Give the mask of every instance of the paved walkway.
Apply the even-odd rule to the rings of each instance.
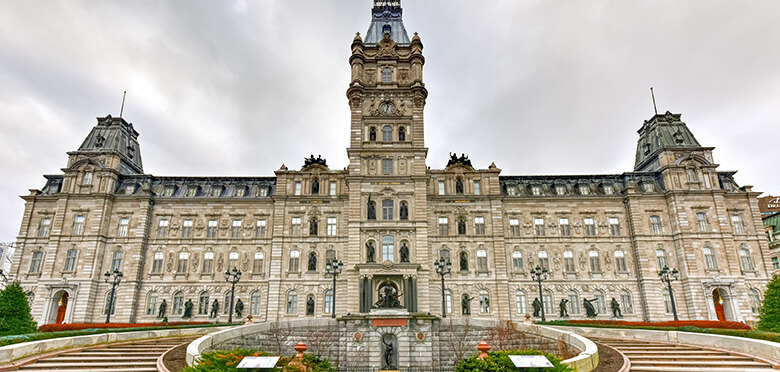
[[[139,341],[117,344],[105,345],[73,351],[66,350],[59,354],[39,359],[34,362],[21,366],[18,370],[28,372],[61,371],[125,372],[157,372],[156,362],[160,355],[172,347],[185,343],[191,342],[196,337],[189,336]]]
[[[715,372],[766,372],[773,370],[773,365],[765,361],[753,357],[731,352],[695,346],[633,340],[604,339],[591,337],[592,340],[614,347],[627,356],[631,363],[630,371],[674,372],[700,371]]]

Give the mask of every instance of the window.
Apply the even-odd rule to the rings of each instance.
[[[614,187],[611,185],[604,185],[603,189],[605,195],[610,195],[614,194]]]
[[[540,251],[539,253],[538,251],[539,267],[541,268],[549,270],[549,262],[548,255],[546,251]]]
[[[566,191],[566,187],[562,185],[556,185],[555,187],[556,195],[565,195],[567,190]]]
[[[231,302],[231,293],[229,292],[227,292],[224,297],[224,300],[223,305],[224,303],[223,310],[223,314],[229,314],[230,310]]]
[[[655,188],[653,183],[644,183],[642,186],[644,192],[649,193],[654,192],[654,190]]]
[[[384,67],[382,70],[381,74],[381,78],[383,83],[391,83],[392,81],[392,69],[389,67]]]
[[[540,196],[542,193],[542,188],[539,186],[531,186],[531,192],[533,196]]]
[[[590,189],[588,185],[579,185],[578,189],[580,194],[583,195],[589,195],[590,193]]]
[[[337,194],[337,182],[335,181],[331,181],[329,184],[329,195],[334,196],[338,195]]]
[[[256,222],[256,238],[264,238],[266,234],[266,220],[264,219],[258,219]]]
[[[615,217],[609,217],[608,219],[610,231],[611,236],[619,236],[621,233],[619,219]]]
[[[486,290],[482,290],[479,292],[480,308],[480,313],[481,313],[485,314],[490,313],[490,301],[488,292]]]
[[[240,238],[241,234],[242,220],[233,220],[232,223],[231,234],[231,238]]]
[[[122,269],[123,253],[122,251],[115,251],[113,254],[111,266],[111,272],[117,271],[121,271]]]
[[[438,194],[440,195],[444,195],[445,193],[445,181],[441,180],[439,181],[438,182]]]
[[[288,314],[293,314],[297,313],[297,292],[294,290],[292,290],[288,292],[287,299],[287,306],[286,310]]]
[[[739,254],[742,267],[743,271],[752,271],[755,269],[753,263],[752,257],[749,249],[745,248],[743,248],[739,250]]]
[[[616,266],[616,270],[619,272],[628,272],[627,267],[625,255],[625,251],[619,250],[614,252]]]
[[[382,201],[382,212],[383,220],[393,220],[393,204],[394,206],[393,200],[387,199],[386,199]]]
[[[393,174],[393,160],[391,159],[382,159],[382,174],[385,175],[389,175]]]
[[[445,291],[445,305],[447,313],[447,314],[451,314],[452,312],[452,292],[448,289],[446,290]]]
[[[197,187],[193,187],[188,187],[187,190],[187,197],[193,197],[197,196],[197,191],[198,191]]]
[[[671,314],[672,312],[671,297],[668,291],[664,291],[663,294],[664,303],[665,309],[665,313]]]
[[[664,267],[668,267],[668,264],[665,250],[661,249],[656,249],[656,254],[659,271],[663,269]]]
[[[405,129],[404,127],[400,127],[398,131],[398,141],[406,141],[406,134]]]
[[[706,248],[703,248],[703,252],[705,260],[706,268],[714,270],[718,268],[716,259],[713,248],[708,247],[704,247]]]
[[[510,219],[509,221],[510,231],[510,235],[513,236],[520,236],[520,230],[519,219]]]
[[[253,265],[253,273],[257,274],[265,272],[264,271],[264,253],[262,252],[255,252],[254,256]]]
[[[741,215],[732,215],[731,217],[734,233],[739,234],[744,234],[745,232],[745,226],[742,219]]]
[[[601,271],[599,254],[598,251],[592,250],[590,250],[588,255],[589,255],[590,266],[591,272],[597,273]]]
[[[312,236],[317,236],[318,234],[318,220],[316,217],[312,217],[309,221],[309,235]]]
[[[478,235],[484,235],[485,233],[485,228],[484,217],[475,217],[474,220],[474,224],[475,234]]]
[[[389,126],[384,126],[382,130],[382,141],[385,142],[392,142],[392,128]]]
[[[570,228],[569,219],[567,218],[559,218],[559,220],[560,232],[561,236],[570,236]]]
[[[215,238],[217,229],[218,221],[216,220],[210,220],[208,221],[207,230],[207,238]]]
[[[67,272],[71,272],[75,271],[75,266],[77,258],[78,252],[76,249],[71,249],[67,251],[63,271]]]
[[[508,186],[510,187],[505,187],[506,194],[512,196],[517,195],[518,193],[518,191],[517,186]]]
[[[329,262],[336,262],[337,257],[336,256],[336,251],[332,249],[328,249],[327,251],[326,249],[326,263]]]
[[[553,309],[553,297],[551,292],[549,291],[545,291],[542,297],[542,300],[545,314],[554,314]]]
[[[650,222],[651,226],[652,234],[658,235],[663,233],[663,228],[660,216],[650,216]]]
[[[159,238],[163,238],[167,237],[169,222],[169,220],[165,219],[163,219],[159,221],[158,226],[157,235]]]
[[[523,270],[523,260],[522,253],[519,251],[513,251],[512,256],[512,262],[513,270],[516,272],[522,272]]]
[[[241,197],[245,196],[246,190],[246,188],[244,187],[237,187],[234,192],[234,196],[237,197]]]
[[[260,292],[256,291],[251,293],[250,298],[250,306],[249,313],[254,315],[258,315],[262,313],[261,306],[261,296]]]
[[[596,235],[596,227],[595,222],[593,218],[584,218],[585,232],[586,235],[592,236]]]
[[[84,231],[85,216],[81,215],[77,215],[74,219],[73,227],[72,231],[72,235],[81,235],[85,232]]]
[[[327,220],[327,235],[329,236],[333,236],[337,235],[337,218],[335,217],[328,217]]]
[[[697,212],[696,215],[697,222],[698,224],[698,228],[700,232],[709,232],[710,230],[708,222],[706,213],[702,212]]]
[[[761,308],[762,304],[762,303],[759,291],[756,289],[751,289],[749,292],[749,301],[750,299],[751,312],[754,314],[758,314]]]
[[[387,261],[394,262],[394,240],[393,236],[382,236],[382,262]]]
[[[300,181],[296,181],[294,184],[294,195],[301,195],[302,186]]]
[[[564,271],[570,273],[576,272],[575,271],[575,265],[574,261],[573,252],[571,251],[564,251],[563,258],[564,256]]]
[[[128,233],[129,222],[129,218],[125,217],[119,219],[119,224],[117,233],[117,237],[127,237]]]
[[[155,315],[157,310],[157,301],[158,297],[156,292],[150,292],[147,297],[146,308],[146,315]]]
[[[323,309],[324,313],[332,313],[333,301],[333,294],[332,290],[327,290],[325,291],[324,300],[324,304]]]
[[[154,273],[161,273],[162,271],[163,262],[164,258],[164,254],[161,252],[156,252],[153,257],[152,265],[152,269],[151,272]]]
[[[130,184],[132,185],[127,185],[125,188],[125,193],[128,195],[132,195],[135,191],[135,185]]]
[[[166,187],[163,189],[162,196],[163,197],[172,197],[175,191],[175,188],[173,187]]]
[[[291,234],[294,236],[299,236],[301,232],[300,233],[301,225],[301,218],[299,217],[292,217],[291,222]]]
[[[522,291],[518,290],[517,292],[516,290],[516,310],[518,314],[526,314],[527,312],[526,301],[526,293]]]
[[[188,252],[180,252],[179,257],[177,264],[177,273],[186,273],[188,264],[189,254]]]
[[[621,309],[623,314],[632,314],[633,312],[633,308],[632,303],[631,296],[630,292],[626,290],[622,290],[620,293],[620,302],[622,309]]]
[[[534,218],[534,226],[535,234],[538,236],[544,236],[546,232],[545,231],[544,219],[542,218]]]
[[[172,315],[181,315],[183,312],[184,299],[183,294],[182,292],[176,292],[173,298]]]
[[[45,217],[40,220],[39,226],[37,234],[38,237],[44,238],[49,236],[49,234],[51,223],[51,218]]]
[[[695,168],[688,168],[687,171],[687,177],[689,182],[694,182],[698,181],[697,173],[696,172]]]
[[[487,258],[487,251],[482,249],[477,251],[477,271],[482,272],[486,272],[488,271]]]
[[[182,238],[190,238],[192,234],[193,222],[193,220],[189,219],[183,221],[182,234]]]
[[[474,190],[474,195],[481,195],[481,185],[479,180],[475,180],[473,184]]]
[[[206,291],[204,291],[199,294],[198,303],[198,315],[208,315],[209,313],[209,293]]]
[[[34,292],[30,291],[27,291],[25,295],[29,306],[32,308],[32,305],[34,301],[35,296]]]
[[[598,313],[605,313],[606,311],[606,303],[604,293],[600,291],[597,291],[594,295],[595,300],[596,298],[596,308]]]
[[[229,270],[232,268],[237,268],[238,264],[239,257],[239,253],[237,252],[230,252],[228,256],[228,264],[227,269]]]
[[[772,257],[772,259],[773,269],[780,269],[780,257]]]
[[[102,313],[105,315],[109,313],[114,316],[115,312],[116,304],[118,297],[117,293],[115,291],[113,294],[109,291],[106,295],[105,300],[104,312]]]
[[[439,217],[438,220],[438,229],[439,235],[443,236],[447,236],[449,231],[448,217]]]
[[[214,253],[212,252],[205,252],[203,258],[202,273],[212,273],[213,269]]]
[[[579,312],[579,297],[577,292],[573,290],[569,290],[567,294],[568,304],[568,312],[571,314],[578,314]]]
[[[34,252],[31,259],[29,272],[32,273],[40,273],[43,256],[43,252],[39,251],[35,251],[37,252]]]
[[[85,172],[85,173],[82,180],[82,185],[91,185],[92,183],[93,173],[91,172]]]
[[[292,272],[298,272],[299,270],[300,256],[300,252],[297,250],[293,250],[290,252],[289,265],[289,271]]]

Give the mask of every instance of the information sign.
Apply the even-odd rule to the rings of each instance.
[[[279,356],[273,356],[271,357],[244,357],[240,363],[238,364],[236,368],[241,369],[256,368],[265,369],[274,368],[280,358]]]
[[[553,365],[545,356],[541,355],[509,355],[510,360],[514,363],[515,367],[521,368],[538,367],[553,367]]]

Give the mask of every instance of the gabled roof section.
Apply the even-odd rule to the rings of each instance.
[[[374,5],[372,9],[372,19],[364,41],[367,44],[376,44],[383,39],[384,34],[389,33],[392,40],[399,44],[409,44],[410,40],[402,20],[402,10],[400,0],[374,0]]]

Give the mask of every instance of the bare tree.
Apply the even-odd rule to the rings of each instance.
[[[289,322],[284,325],[277,321],[270,324],[269,332],[270,338],[276,347],[276,355],[285,355],[283,348],[289,339],[292,334],[293,330]]]
[[[308,351],[314,354],[318,357],[322,357],[324,356],[331,360],[332,350],[339,342],[337,333],[332,325],[329,324],[327,327],[318,327],[307,332],[308,336],[306,342],[308,347]]]
[[[463,325],[455,325],[452,319],[446,322],[442,322],[443,332],[439,331],[439,336],[440,342],[444,344],[447,349],[453,354],[453,365],[465,357],[468,352],[476,350],[476,345],[473,345],[473,341],[472,339],[477,333],[475,329],[467,318]]]
[[[527,349],[527,333],[518,330],[512,321],[501,321],[498,325],[487,329],[489,343],[492,348],[498,350],[523,349]]]

